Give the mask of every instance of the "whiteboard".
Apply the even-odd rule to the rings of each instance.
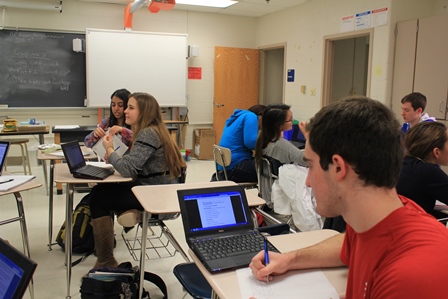
[[[86,73],[87,95],[87,107],[110,107],[110,95],[117,89],[125,88],[131,92],[146,92],[154,96],[160,105],[164,107],[173,107],[186,106],[188,41],[187,34],[177,34],[146,32],[141,32],[118,30],[86,29]]]

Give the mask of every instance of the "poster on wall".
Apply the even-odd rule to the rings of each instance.
[[[371,11],[364,11],[366,12],[361,12],[356,14],[356,17],[355,30],[360,30],[369,28],[371,23]]]
[[[202,77],[202,68],[200,67],[188,67],[188,79],[193,79],[200,80]]]
[[[340,32],[344,32],[353,31],[355,27],[355,22],[354,15],[348,15],[350,16],[345,16],[341,18],[340,28]]]
[[[388,15],[388,8],[386,7],[384,8],[383,8],[372,10],[371,19],[372,24],[370,25],[373,27],[384,25],[387,25]]]

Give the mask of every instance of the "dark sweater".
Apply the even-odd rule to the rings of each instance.
[[[411,199],[421,206],[426,212],[433,215],[437,218],[442,218],[444,214],[434,211],[435,200],[448,204],[448,176],[438,165],[425,162],[414,157],[407,156],[404,160],[402,170],[396,187],[398,194],[402,195]]]

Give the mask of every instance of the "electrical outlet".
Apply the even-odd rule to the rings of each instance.
[[[310,90],[310,94],[311,96],[315,96],[316,94],[316,89],[315,88],[311,88]]]

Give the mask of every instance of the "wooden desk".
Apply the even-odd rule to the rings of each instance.
[[[23,205],[23,199],[20,192],[29,190],[37,188],[43,185],[33,180],[30,181],[25,183],[21,185],[7,191],[0,191],[0,196],[2,196],[10,194],[14,194],[15,198],[17,202],[18,213],[18,217],[15,217],[8,219],[0,221],[0,225],[8,224],[16,221],[20,221],[21,230],[23,246],[24,253],[30,258],[31,258],[29,243],[27,228],[26,223],[25,213]],[[29,286],[30,292],[31,294],[31,298],[34,298],[33,281],[31,279]]]
[[[66,185],[66,232],[65,246],[66,262],[67,288],[67,298],[70,298],[71,271],[72,257],[72,233],[73,211],[74,187],[75,184],[93,183],[107,183],[126,182],[131,181],[131,178],[124,178],[117,172],[103,180],[98,180],[84,179],[74,178],[70,172],[68,168],[67,164],[60,163],[55,165],[54,166],[54,178],[55,182],[60,183],[65,183]]]
[[[64,156],[58,156],[50,154],[45,154],[40,150],[38,150],[37,159],[44,161],[50,161],[50,176],[48,193],[49,197],[49,215],[48,238],[48,250],[50,251],[52,250],[51,246],[53,245],[52,241],[53,223],[53,204],[54,192],[53,188],[54,180],[54,167],[55,163],[65,160]],[[94,152],[89,148],[82,146],[81,151],[90,153],[83,157],[87,160],[91,160],[97,158]],[[57,194],[62,194],[62,184],[60,188],[57,192]]]
[[[177,190],[200,188],[215,187],[221,186],[238,185],[234,182],[230,181],[219,181],[215,182],[191,183],[179,184],[157,185],[146,185],[133,187],[132,190],[138,200],[143,207],[142,235],[141,248],[140,265],[141,281],[143,281],[145,263],[146,247],[146,238],[148,227],[148,221],[151,214],[161,214],[176,213],[180,212],[180,209],[178,201]],[[265,201],[250,191],[246,191],[249,206],[253,207],[265,204]],[[140,284],[139,298],[142,298],[143,284]]]
[[[231,271],[215,274],[210,274],[190,249],[189,253],[204,276],[212,287],[212,298],[229,299],[237,299],[241,298],[236,271]],[[282,235],[269,237],[269,241],[281,252],[286,252],[305,247],[315,244],[339,233],[333,230],[318,230],[314,231],[304,232],[294,234]],[[338,268],[324,268],[322,271],[329,281],[334,287],[341,298],[345,298],[346,284],[348,273],[348,268],[344,267],[340,267]],[[300,273],[299,269],[296,273]]]

